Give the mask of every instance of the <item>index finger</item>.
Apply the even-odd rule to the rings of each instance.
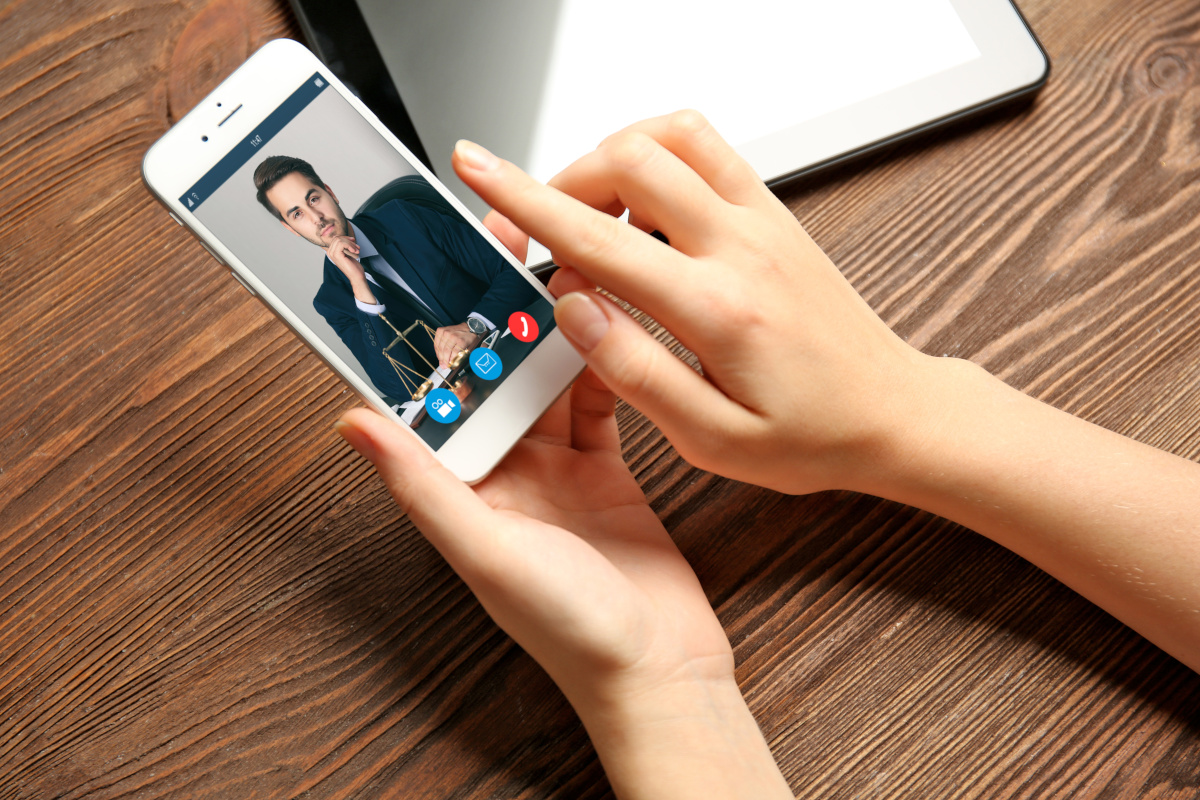
[[[458,174],[480,197],[536,240],[548,247],[560,265],[577,267],[598,284],[636,306],[645,309],[667,326],[686,325],[689,315],[681,285],[694,285],[702,280],[700,264],[644,232],[563,193],[539,183],[510,162],[503,161],[475,143],[460,141],[454,150],[453,163]]]

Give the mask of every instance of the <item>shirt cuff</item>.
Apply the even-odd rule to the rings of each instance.
[[[378,315],[386,310],[386,306],[383,304],[369,304],[359,300],[356,297],[355,301],[356,305],[360,311],[370,315]]]
[[[492,323],[492,322],[482,315],[476,312],[471,312],[468,317],[478,319],[486,325],[489,331],[495,330],[497,326]]]

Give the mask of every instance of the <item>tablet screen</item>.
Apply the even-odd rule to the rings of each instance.
[[[735,5],[722,0],[698,0],[684,5],[668,0],[541,0],[506,0],[483,4],[460,0],[420,3],[362,0],[360,5],[420,136],[437,163],[446,140],[472,136],[522,165],[541,180],[548,178],[623,124],[684,107],[700,108],[736,146],[974,59],[981,54],[949,0],[747,0]]]
[[[779,179],[1003,96],[1044,77],[1045,61],[1009,0],[749,0],[697,0],[684,4],[665,0],[526,0],[410,2],[359,0],[360,8],[436,172],[478,214],[486,209],[453,176],[448,159],[457,138],[474,139],[545,181],[604,138],[630,122],[687,107],[699,108],[768,181]],[[1031,65],[1012,70],[1013,61]]]
[[[640,0],[598,3],[587,0],[567,0],[561,6],[540,103],[530,122],[532,139],[528,168],[535,176],[546,180],[619,126],[684,107],[701,109],[728,141],[737,146],[861,101],[979,57],[980,53],[948,0],[803,0],[742,2],[732,14],[732,3],[707,0],[686,4]]]

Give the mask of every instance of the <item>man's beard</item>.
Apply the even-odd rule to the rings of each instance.
[[[349,224],[344,214],[340,214],[337,218],[321,220],[318,229],[318,234],[312,237],[306,236],[304,238],[323,249],[327,248],[329,243],[322,240],[319,236],[319,232],[325,229],[331,222],[335,228],[330,236],[349,236]]]

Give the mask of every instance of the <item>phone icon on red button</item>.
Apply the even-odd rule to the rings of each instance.
[[[537,339],[539,331],[538,325],[536,319],[526,312],[520,311],[512,313],[508,320],[508,327],[514,337],[520,341],[525,342],[531,342]]]

